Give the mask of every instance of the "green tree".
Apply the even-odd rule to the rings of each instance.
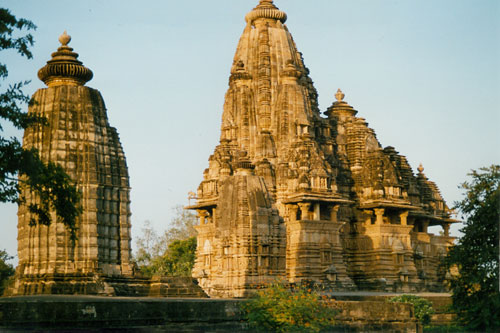
[[[196,237],[188,237],[190,238],[179,240],[175,240],[170,243],[164,255],[157,258],[153,261],[154,274],[166,276],[179,276],[190,277],[192,269],[194,264],[196,247],[197,246]]]
[[[186,210],[180,205],[173,208],[175,214],[171,222],[172,226],[159,236],[156,231],[147,220],[142,230],[142,235],[136,238],[137,251],[135,255],[135,260],[140,272],[146,276],[160,275],[179,276],[191,276],[191,271],[194,264],[196,247],[196,231],[194,227],[197,221],[196,215],[192,212]]]
[[[13,258],[14,257],[9,256],[5,250],[0,250],[0,296],[2,295],[8,281],[9,277],[13,275],[15,271],[12,265],[6,262],[9,260]]]
[[[144,225],[141,229],[142,235],[136,238],[136,244],[137,250],[134,256],[135,262],[141,273],[147,276],[151,276],[154,274],[155,268],[154,262],[165,253],[168,247],[167,241],[164,235],[163,236],[159,236],[155,229],[151,225],[150,221],[145,221]]]
[[[58,221],[62,222],[70,231],[71,239],[76,240],[76,220],[82,209],[78,206],[80,195],[70,178],[59,165],[52,163],[45,164],[34,149],[24,149],[18,139],[14,137],[7,138],[4,134],[4,126],[8,123],[21,131],[31,126],[45,126],[47,121],[43,118],[32,116],[22,110],[22,105],[30,103],[30,98],[23,93],[22,89],[29,81],[12,84],[4,91],[0,91],[0,202],[24,203],[26,199],[22,196],[23,188],[32,193],[36,199],[29,202],[28,209],[33,217],[30,224],[37,224],[50,225],[51,221],[50,211],[55,211]],[[36,26],[30,21],[25,19],[18,19],[5,8],[0,8],[0,51],[12,49],[28,59],[32,59],[32,54],[28,48],[33,45],[33,36],[29,33],[24,34],[24,31],[35,30]],[[8,76],[7,64],[0,63],[0,82],[5,80]],[[16,37],[19,33],[23,36]]]
[[[458,274],[453,274],[449,284],[452,291],[453,307],[460,321],[470,329],[483,331],[500,329],[499,257],[500,190],[500,165],[493,165],[488,168],[481,168],[478,172],[474,170],[468,175],[472,178],[470,182],[464,182],[460,187],[465,190],[465,196],[462,201],[456,203],[455,207],[459,209],[464,218],[463,236],[459,239],[457,244],[451,248],[445,260],[445,264],[450,271],[456,270]]]
[[[424,325],[428,325],[431,321],[431,317],[435,312],[430,301],[422,297],[417,296],[413,295],[407,295],[403,295],[395,296],[389,299],[389,302],[393,302],[408,303],[414,305],[415,317]]]
[[[165,235],[168,244],[176,240],[183,240],[198,235],[194,227],[197,223],[197,217],[192,211],[184,209],[182,205],[177,205],[173,208],[174,216],[171,222],[172,227],[168,229]]]

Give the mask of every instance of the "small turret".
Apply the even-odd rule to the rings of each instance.
[[[339,87],[335,95],[336,101],[328,108],[326,112],[324,112],[325,115],[330,118],[335,114],[341,118],[352,117],[356,115],[357,111],[351,106],[346,102],[344,101],[345,95]]]

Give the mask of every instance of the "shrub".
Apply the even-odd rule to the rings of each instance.
[[[432,316],[435,312],[430,301],[424,298],[418,296],[412,295],[399,295],[401,296],[396,296],[389,299],[390,302],[396,302],[413,304],[415,312],[415,315],[418,321],[425,325],[429,324]]]
[[[332,308],[332,300],[320,296],[305,285],[289,288],[280,282],[276,282],[263,289],[258,290],[254,296],[243,304],[242,308],[245,313],[251,327],[258,330],[280,332],[317,332],[334,324],[334,318],[338,311]]]

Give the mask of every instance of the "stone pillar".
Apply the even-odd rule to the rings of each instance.
[[[380,225],[384,224],[383,217],[385,210],[386,209],[381,208],[377,208],[373,210],[376,216],[376,225]]]
[[[427,233],[428,232],[429,220],[425,220],[423,221],[422,222],[422,228],[424,229],[421,231]]]
[[[314,203],[314,214],[313,219],[319,221],[321,218],[320,203]]]
[[[291,205],[287,205],[288,209],[288,214],[289,220],[293,222],[297,220],[297,216],[298,206],[294,204],[289,204]]]
[[[367,216],[365,220],[365,224],[366,226],[370,226],[372,221],[371,218],[372,220],[373,211],[369,210],[365,210],[364,212],[366,215]]]
[[[309,214],[309,208],[311,204],[311,203],[306,202],[304,203],[298,203],[298,205],[301,211],[301,220],[308,220],[310,219]]]
[[[340,206],[339,205],[335,205],[331,207],[330,214],[330,220],[333,222],[338,222],[338,211]]]
[[[204,225],[206,222],[206,218],[208,214],[207,213],[205,210],[197,210],[199,219],[200,221],[200,225]]]
[[[449,233],[450,225],[449,223],[443,223],[442,225],[444,232],[444,236],[449,237]]]
[[[407,223],[407,219],[409,212],[410,211],[405,211],[399,214],[401,223],[401,225],[405,225],[404,226],[408,225]]]

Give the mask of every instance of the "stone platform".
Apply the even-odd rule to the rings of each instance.
[[[23,276],[10,282],[3,296],[55,295],[81,295],[104,296],[135,297],[167,297],[190,298],[206,298],[208,297],[195,280],[189,277],[181,277],[153,276],[152,278],[140,277],[115,277],[111,278],[107,277],[103,277],[96,274],[80,275],[79,276],[62,274],[60,275],[50,275],[47,274],[38,276]]]
[[[113,331],[114,330],[145,331],[191,332],[211,330],[238,331],[242,330],[241,317],[238,305],[240,301],[232,300],[189,299],[174,298],[126,297],[74,296],[42,296],[24,296],[0,298],[0,332],[10,332],[39,330],[45,332]]]
[[[412,293],[410,294],[425,298],[431,302],[436,314],[432,314],[431,323],[432,325],[441,326],[441,325],[445,326],[453,323],[455,319],[455,315],[450,312],[449,308],[452,303],[451,294],[447,293],[437,293],[424,292],[420,293]],[[358,291],[354,292],[336,292],[328,294],[337,300],[363,302],[385,302],[389,299],[395,296],[401,295],[401,293],[367,292],[369,291]]]
[[[66,296],[24,296],[0,298],[0,332],[34,331],[53,332],[97,332],[117,330],[135,332],[236,332],[248,329],[239,307],[243,300],[229,299],[197,299],[137,297]],[[337,325],[331,332],[381,331],[386,332],[417,332],[417,324],[412,306],[407,304],[396,304],[383,301],[361,301],[339,300],[335,305],[340,311],[337,317]]]

